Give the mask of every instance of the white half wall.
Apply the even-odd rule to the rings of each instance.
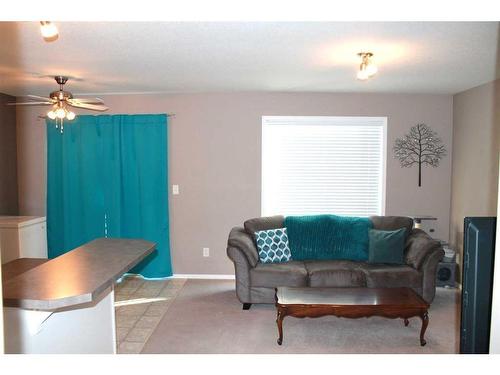
[[[4,350],[9,354],[116,354],[116,335],[115,322],[114,291],[110,288],[101,295],[101,300],[90,306],[77,306],[73,308],[56,312],[28,310],[11,307],[4,307],[6,341]]]

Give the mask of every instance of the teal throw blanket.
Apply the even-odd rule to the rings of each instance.
[[[368,260],[369,236],[369,231],[372,227],[372,222],[368,218],[356,217],[345,217],[333,215],[316,215],[312,216],[289,216],[285,218],[285,226],[287,230],[290,248],[293,260],[335,260],[340,259],[362,261]]]

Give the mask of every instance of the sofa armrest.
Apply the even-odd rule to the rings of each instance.
[[[235,227],[230,231],[227,247],[227,256],[233,261],[235,269],[236,294],[241,303],[251,303],[250,288],[250,270],[256,266],[258,261],[258,253],[253,240],[249,234],[241,227]]]
[[[429,252],[425,258],[421,267],[421,271],[423,275],[422,296],[426,302],[430,304],[433,300],[435,296],[436,286],[436,276],[438,264],[444,257],[444,251],[441,246],[436,248]]]
[[[414,228],[410,233],[406,240],[405,257],[405,263],[410,266],[420,271],[425,260],[429,254],[436,250],[442,249],[440,242],[431,238],[427,233],[420,229]]]
[[[420,229],[413,229],[408,237],[406,242],[405,261],[408,265],[418,270],[422,275],[422,296],[425,301],[430,304],[434,298],[436,287],[436,274],[438,263],[444,258],[444,251],[439,241],[432,239],[427,233]]]
[[[248,263],[252,268],[256,266],[259,258],[257,249],[253,239],[242,227],[236,227],[231,230],[229,235],[228,242],[228,248],[234,248],[238,250],[243,253],[246,258]],[[232,259],[230,260],[236,261],[231,256],[228,250],[228,256]]]

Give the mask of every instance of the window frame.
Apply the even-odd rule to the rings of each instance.
[[[381,199],[380,216],[385,215],[386,209],[386,195],[387,173],[387,126],[388,120],[387,116],[262,116],[261,123],[261,216],[264,215],[264,184],[265,184],[263,172],[264,172],[264,129],[266,125],[314,125],[337,126],[380,126],[382,129],[382,154],[381,189]]]

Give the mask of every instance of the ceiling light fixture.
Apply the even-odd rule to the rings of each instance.
[[[49,21],[40,21],[41,27],[41,32],[43,39],[47,42],[52,42],[58,39],[59,34],[58,31],[57,26],[53,23]]]
[[[72,121],[76,118],[76,114],[68,109],[65,104],[61,103],[53,105],[53,109],[47,112],[47,117],[52,120],[56,120],[56,127],[61,129],[60,130],[62,134],[64,127],[64,123],[63,125],[64,120]]]
[[[377,73],[378,69],[376,65],[372,62],[373,53],[369,52],[362,52],[357,54],[359,55],[361,59],[359,70],[357,74],[357,78],[360,80],[366,80],[370,78]]]

